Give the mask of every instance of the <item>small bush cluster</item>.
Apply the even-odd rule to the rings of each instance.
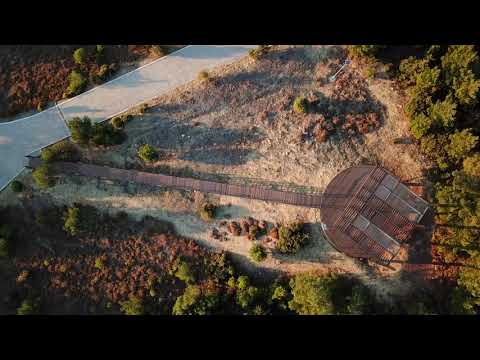
[[[206,202],[206,203],[201,204],[198,209],[198,213],[201,219],[205,221],[210,221],[215,218],[215,215],[217,207],[214,204]]]
[[[267,253],[265,249],[262,245],[258,244],[254,244],[251,248],[249,253],[252,259],[257,262],[261,262],[265,260],[267,256]]]
[[[293,108],[296,113],[302,114],[306,114],[308,111],[308,101],[305,97],[301,96],[300,96],[295,99],[293,104]]]
[[[74,161],[78,159],[79,154],[77,148],[71,143],[67,140],[62,140],[64,141],[59,142],[48,147],[43,149],[41,153],[41,159],[46,162],[63,161]]]
[[[210,80],[211,80],[210,75],[206,70],[203,70],[198,73],[198,80],[202,82],[206,82]]]
[[[120,144],[125,140],[126,136],[124,131],[115,127],[110,123],[102,123],[92,124],[91,120],[87,117],[80,118],[76,117],[69,121],[68,125],[71,132],[73,141],[81,145],[88,145],[90,144],[108,146]]]
[[[73,56],[75,63],[80,65],[85,63],[87,59],[87,53],[85,49],[86,48],[79,48],[74,51]]]
[[[135,315],[137,316],[141,315],[145,315],[145,309],[143,303],[141,299],[135,296],[130,296],[128,300],[121,302],[121,311],[126,315]]]
[[[287,254],[295,254],[307,243],[309,239],[309,235],[305,232],[304,228],[304,224],[298,222],[294,222],[287,225],[282,225],[279,230],[279,239],[276,243],[276,248],[279,252]]]
[[[50,187],[54,186],[55,182],[53,176],[53,171],[50,165],[46,163],[44,163],[38,167],[32,172],[32,176],[34,180],[39,187],[44,189]]]
[[[144,144],[138,149],[137,154],[144,162],[149,163],[156,161],[158,158],[158,153],[156,149],[150,145],[148,144]]]
[[[102,83],[112,76],[116,70],[116,65],[114,64],[103,64],[95,71],[97,72],[90,73],[90,77],[92,82],[98,85]]]
[[[120,116],[114,117],[111,121],[112,125],[117,129],[124,129],[127,123],[131,120],[132,116],[130,115],[123,115],[125,116]]]

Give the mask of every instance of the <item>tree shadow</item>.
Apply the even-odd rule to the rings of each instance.
[[[209,127],[201,125],[197,126],[186,123],[180,123],[172,118],[167,118],[157,122],[153,125],[144,127],[141,131],[143,134],[137,137],[140,143],[147,143],[165,152],[175,155],[178,159],[199,162],[207,164],[219,164],[227,166],[233,166],[243,164],[252,158],[258,156],[255,150],[255,144],[263,140],[264,135],[255,130],[249,129],[232,129],[220,127]]]

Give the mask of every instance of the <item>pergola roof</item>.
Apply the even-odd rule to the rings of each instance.
[[[428,208],[428,203],[415,194],[396,177],[383,168],[375,166],[356,166],[343,171],[334,178],[327,187],[323,195],[321,209],[322,226],[330,242],[338,250],[352,257],[375,259],[388,264],[398,253],[402,244],[410,237],[416,224],[420,222]]]

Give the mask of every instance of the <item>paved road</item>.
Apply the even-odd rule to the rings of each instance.
[[[211,69],[220,65],[230,63],[247,54],[249,50],[257,45],[191,45],[144,66],[84,93],[61,103],[59,107],[67,121],[76,116],[87,116],[96,122],[105,120],[117,114],[127,110],[177,87],[195,79],[200,71],[204,69]],[[0,191],[4,189],[10,181],[20,173],[26,164],[25,156],[33,152],[69,136],[69,131],[57,108],[54,107],[29,117],[6,123],[0,123]]]

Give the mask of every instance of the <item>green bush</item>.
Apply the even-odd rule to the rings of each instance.
[[[250,281],[248,277],[244,275],[240,276],[239,276],[237,280],[237,287],[239,290],[243,290],[247,288],[250,284]]]
[[[81,73],[75,70],[74,70],[70,73],[69,78],[69,84],[65,92],[65,97],[68,97],[77,95],[82,92],[87,84],[87,81]]]
[[[250,256],[253,260],[257,262],[261,262],[265,260],[267,256],[267,254],[265,248],[259,244],[256,244],[252,246],[250,250]]]
[[[357,57],[361,57],[374,58],[381,46],[377,45],[350,45],[349,44],[348,49],[349,56],[353,58]]]
[[[480,179],[480,153],[477,153],[473,155],[464,159],[463,163],[463,167],[466,174],[470,176],[475,177]]]
[[[214,204],[207,202],[202,204],[201,204],[198,209],[198,213],[201,219],[205,221],[210,221],[215,218],[215,216],[217,208]]]
[[[451,92],[461,105],[472,106],[477,103],[477,95],[480,88],[480,79],[477,79],[473,71],[473,67],[478,64],[479,58],[474,45],[452,45],[448,47],[446,54],[442,57],[441,62],[442,69],[446,85],[451,89]]]
[[[68,122],[68,126],[70,130],[72,139],[76,143],[83,145],[88,145],[92,136],[93,128],[92,121],[86,116],[82,118],[78,117],[75,117]]]
[[[111,121],[112,125],[117,129],[124,129],[125,126],[128,121],[127,117],[125,116],[116,116],[118,117],[114,117]]]
[[[102,258],[100,257],[98,258],[96,258],[95,261],[94,267],[100,270],[102,270],[104,267],[104,263]]]
[[[93,126],[91,141],[94,145],[111,146],[121,144],[126,138],[126,134],[122,129],[118,129],[114,127],[111,123],[98,123]]]
[[[23,183],[17,180],[13,180],[10,186],[12,191],[16,193],[22,192],[24,190],[24,186]]]
[[[308,102],[306,98],[301,96],[295,99],[293,104],[293,108],[296,113],[302,114],[306,114],[308,111]]]
[[[320,277],[306,274],[296,275],[290,282],[290,285],[293,297],[289,304],[290,309],[301,315],[323,315],[334,314],[334,306],[331,297],[330,289],[332,284],[335,280],[335,277],[331,276]]]
[[[73,56],[74,60],[76,64],[84,64],[87,58],[87,54],[85,49],[83,48],[79,48],[74,51]]]
[[[22,302],[19,308],[17,308],[17,315],[33,315],[37,313],[35,304],[34,303],[31,299],[28,298],[23,301]]]
[[[184,261],[180,260],[174,264],[173,272],[175,277],[176,277],[180,280],[185,282],[186,283],[193,283],[195,280],[195,278],[188,263]]]
[[[289,302],[289,308],[301,315],[353,314],[352,315],[368,313],[374,301],[367,288],[357,280],[344,276],[333,274],[318,276],[311,274],[301,274],[290,280],[290,285],[293,297]]]
[[[452,128],[455,123],[457,105],[449,95],[444,101],[437,101],[431,105],[428,111],[429,116],[432,120],[435,125],[439,128]]]
[[[198,80],[204,82],[208,81],[210,80],[210,76],[208,72],[205,70],[203,70],[199,72],[198,76]]]
[[[430,132],[430,130],[433,126],[433,120],[429,117],[424,114],[419,114],[412,118],[410,122],[410,129],[414,137],[418,140],[419,140]]]
[[[153,162],[158,159],[158,153],[155,148],[148,144],[146,144],[141,146],[138,150],[137,154],[144,162],[149,163]]]
[[[465,129],[461,131],[457,131],[453,134],[449,135],[449,143],[446,150],[449,156],[453,161],[457,162],[461,161],[470,154],[471,150],[477,146],[478,142],[478,136],[473,136],[471,129]]]
[[[80,230],[81,226],[80,221],[81,223],[80,214],[80,208],[75,206],[68,208],[66,213],[64,217],[64,227],[63,225],[64,230],[72,236],[77,234]]]
[[[77,160],[78,156],[78,152],[76,147],[68,141],[64,139],[64,141],[59,142],[48,147],[43,149],[41,153],[41,159],[46,162],[63,161],[72,161]]]
[[[304,224],[297,222],[295,222],[288,225],[282,225],[279,230],[279,239],[276,244],[276,249],[282,253],[287,254],[285,253],[293,254],[297,252],[307,243],[309,239],[309,235],[304,232]]]
[[[368,66],[367,66],[364,71],[364,76],[369,79],[373,79],[375,78],[376,70],[374,66],[372,65]]]
[[[428,59],[417,59],[414,57],[410,57],[405,59],[400,62],[398,79],[403,86],[414,86],[416,83],[416,79],[417,75],[425,71],[428,67]]]
[[[32,172],[32,176],[39,187],[44,189],[53,186],[55,183],[53,178],[52,177],[53,171],[49,164],[44,163],[38,167]]]
[[[256,287],[252,286],[246,286],[248,287],[242,289],[239,287],[236,294],[236,303],[243,309],[247,309],[253,306],[254,304],[259,298],[261,294],[260,290]]]
[[[134,296],[130,296],[128,300],[120,303],[121,307],[121,311],[126,315],[144,315],[145,311],[144,306],[142,300]]]
[[[218,293],[214,291],[210,291],[205,294],[202,294],[202,290],[197,285],[189,285],[185,288],[184,294],[178,297],[173,307],[172,314],[175,315],[208,315],[214,312],[220,303]]]

